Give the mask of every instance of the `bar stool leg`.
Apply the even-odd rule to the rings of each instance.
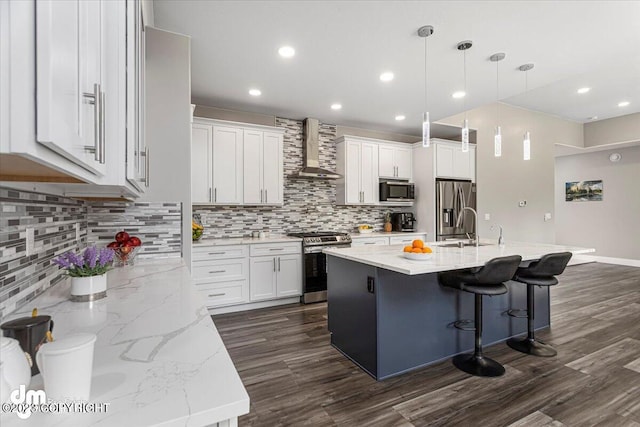
[[[511,338],[507,341],[507,345],[513,349],[524,353],[542,357],[552,357],[557,355],[557,351],[552,347],[541,342],[535,340],[534,330],[535,310],[535,306],[534,285],[527,284],[527,319],[528,329],[526,338]]]
[[[472,375],[488,377],[495,377],[503,375],[506,369],[499,363],[487,357],[483,357],[482,346],[482,323],[483,315],[482,294],[475,294],[475,348],[473,354],[464,354],[453,357],[453,364],[459,369]]]

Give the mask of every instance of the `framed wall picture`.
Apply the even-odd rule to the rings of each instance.
[[[603,193],[603,184],[602,180],[592,180],[588,181],[565,182],[565,201],[602,201]]]

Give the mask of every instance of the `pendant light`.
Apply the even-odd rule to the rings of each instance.
[[[467,115],[466,106],[467,81],[466,76],[466,51],[472,47],[472,41],[467,40],[461,42],[457,44],[457,49],[463,51],[464,71],[464,90],[465,96],[463,99],[463,105],[465,117],[463,123],[461,134],[462,152],[469,152],[469,131]]]
[[[501,128],[499,124],[499,68],[498,63],[506,57],[505,53],[497,53],[489,57],[491,61],[496,63],[496,125],[494,139],[494,157],[501,157],[502,151],[502,143]]]
[[[530,133],[527,129],[523,137],[523,160],[527,161],[531,159],[530,147],[531,143],[530,138]],[[519,66],[519,70],[525,72],[525,96],[528,91],[528,71],[534,68],[534,64],[530,63]]]
[[[424,109],[422,125],[422,146],[426,148],[430,147],[430,119],[428,110],[427,105],[427,37],[433,34],[434,30],[433,26],[427,25],[418,29],[418,35],[424,38],[425,41],[424,46]]]

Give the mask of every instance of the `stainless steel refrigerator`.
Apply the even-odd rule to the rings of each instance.
[[[467,237],[467,233],[474,238],[475,220],[473,213],[469,210],[465,210],[459,224],[457,224],[458,215],[462,212],[464,207],[470,207],[476,210],[476,186],[469,180],[458,180],[436,179],[436,240],[440,241],[442,240]]]

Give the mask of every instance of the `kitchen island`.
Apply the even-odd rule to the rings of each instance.
[[[59,284],[49,289],[27,306],[3,320],[30,315],[32,307],[37,307],[40,314],[51,316],[55,324],[53,333],[58,339],[75,332],[96,333],[90,403],[108,403],[108,410],[91,413],[33,413],[27,420],[20,420],[15,413],[2,413],[0,423],[3,427],[20,426],[150,426],[236,426],[238,416],[249,413],[249,397],[201,298],[192,284],[189,272],[181,259],[163,259],[152,261],[140,261],[138,265],[116,268],[108,272],[107,298],[93,302],[79,303],[69,301],[69,283]],[[31,382],[31,389],[42,390],[42,375],[36,375]]]
[[[376,379],[381,380],[416,369],[473,349],[473,334],[454,328],[453,323],[461,319],[472,319],[474,311],[474,295],[441,287],[438,282],[437,272],[479,267],[492,258],[513,255],[521,255],[524,263],[536,260],[547,253],[568,251],[575,254],[593,252],[593,249],[533,243],[511,243],[501,246],[484,242],[482,246],[446,247],[439,243],[428,243],[433,249],[432,257],[427,260],[415,261],[403,258],[402,245],[357,247],[338,249],[325,249],[328,261],[328,324],[332,345]],[[526,319],[514,318],[505,314],[508,309],[526,307],[526,286],[508,281],[509,293],[484,299],[484,322],[483,341],[487,344],[499,342],[526,332]],[[549,287],[535,289],[536,318],[535,329],[544,329],[550,327],[550,308]]]

